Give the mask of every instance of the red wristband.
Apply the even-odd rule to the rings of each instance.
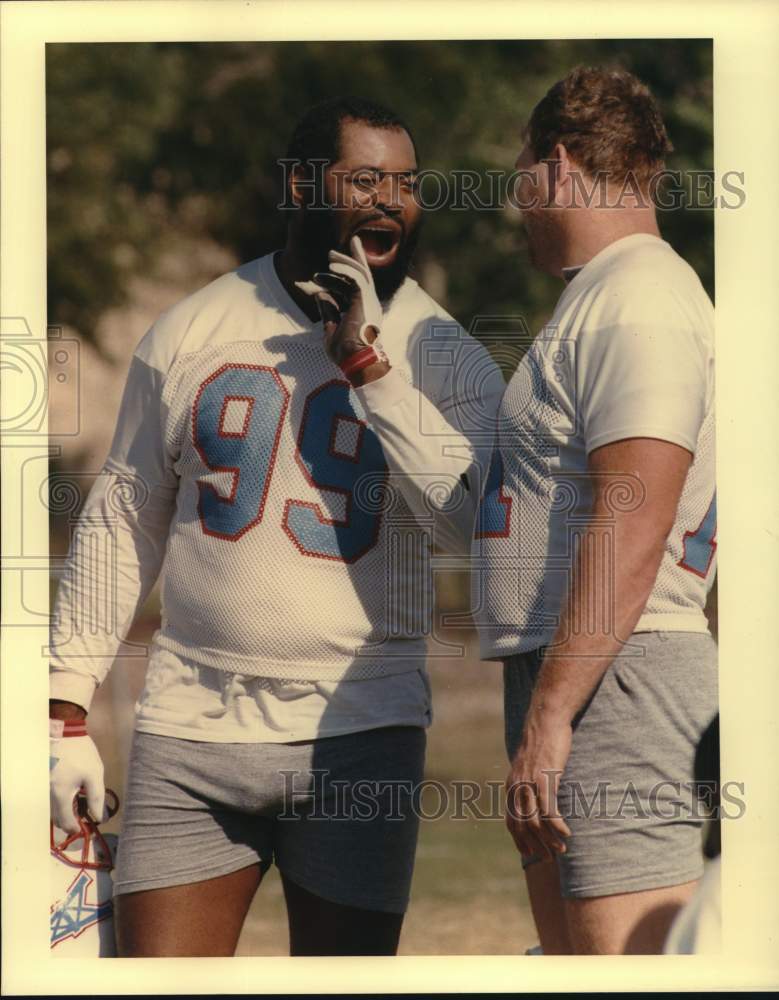
[[[387,361],[387,355],[381,350],[377,351],[372,345],[370,347],[366,347],[362,350],[358,351],[341,361],[338,366],[347,378],[357,372],[362,371],[362,369],[374,364],[378,361]]]
[[[50,718],[50,738],[55,739],[70,737],[78,737],[87,735],[87,729],[86,718],[80,719],[63,720]]]
[[[338,364],[341,370],[348,376],[380,360],[379,356],[372,346],[369,346],[350,355]]]

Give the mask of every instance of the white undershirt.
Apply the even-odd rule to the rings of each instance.
[[[169,651],[155,649],[149,664],[145,688],[136,706],[136,727],[138,731],[198,741],[248,743],[258,742],[281,743],[315,739],[393,725],[428,727],[432,720],[431,693],[425,670],[415,670],[390,676],[357,680],[325,681],[303,681],[228,673],[181,657]]]

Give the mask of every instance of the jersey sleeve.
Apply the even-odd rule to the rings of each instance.
[[[665,301],[661,296],[652,303],[648,302],[645,314],[631,314],[623,304],[631,299],[626,294],[592,326],[583,328],[577,340],[575,362],[576,395],[581,423],[579,430],[583,436],[587,453],[606,444],[632,437],[651,437],[680,445],[694,454],[699,431],[704,418],[709,384],[709,361],[702,337],[675,308],[672,300]]]
[[[164,418],[162,396],[163,375],[138,350],[132,359],[110,452],[85,502],[74,532],[54,606],[50,645],[50,697],[73,702],[88,709],[94,692],[108,671],[138,611],[151,590],[162,566],[170,522],[175,507],[178,482],[173,459],[164,445]]]
[[[463,334],[452,347],[452,361],[434,393],[425,393],[407,381],[398,369],[391,369],[385,376],[356,390],[371,425],[381,442],[393,481],[414,513],[422,523],[433,523],[435,543],[444,551],[460,554],[469,551],[477,509],[485,483],[493,447],[498,407],[506,386],[501,373],[484,347]]]

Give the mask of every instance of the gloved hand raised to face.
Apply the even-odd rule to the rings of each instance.
[[[351,256],[332,249],[329,254],[330,271],[315,273],[313,281],[296,282],[297,287],[316,298],[322,317],[325,333],[325,347],[329,356],[338,364],[353,354],[371,345],[380,357],[385,357],[377,341],[383,319],[383,311],[376,292],[372,275],[359,236],[353,236],[350,242]]]
[[[86,720],[68,720],[50,719],[50,800],[51,818],[55,826],[69,833],[78,833],[80,827],[75,809],[76,795],[82,787],[86,795],[89,814],[98,824],[106,818],[105,800],[104,767],[96,746],[86,730]]]

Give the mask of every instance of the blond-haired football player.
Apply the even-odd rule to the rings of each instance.
[[[543,953],[659,953],[673,916],[691,895],[702,870],[700,830],[692,783],[695,747],[717,706],[716,647],[703,612],[715,564],[714,370],[712,305],[696,274],[660,235],[652,195],[670,145],[657,105],[647,88],[627,71],[579,67],[552,87],[531,113],[519,158],[517,196],[534,265],[566,283],[549,323],[539,332],[508,386],[499,414],[499,438],[478,530],[477,555],[489,565],[481,581],[483,655],[504,661],[506,736],[510,758],[508,823],[523,861]]]

